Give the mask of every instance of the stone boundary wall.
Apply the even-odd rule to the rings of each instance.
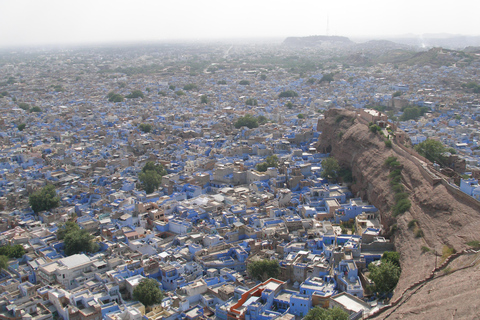
[[[419,155],[417,156],[413,154],[412,150],[407,150],[409,149],[401,145],[394,143],[396,144],[392,144],[392,146],[395,151],[403,156],[408,159],[415,164],[421,173],[424,178],[429,182],[429,184],[433,186],[437,184],[441,181],[441,178],[436,175],[426,168],[426,164],[425,166],[420,163],[419,162],[417,158],[423,158],[422,161],[427,160]]]
[[[446,189],[456,197],[458,201],[467,202],[468,204],[473,206],[476,210],[480,210],[480,201],[467,194],[463,192],[457,187],[451,184],[443,178],[441,182],[446,188]]]

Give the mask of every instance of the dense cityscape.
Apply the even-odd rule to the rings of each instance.
[[[408,266],[396,239],[404,239],[401,226],[416,239],[423,239],[416,254],[429,258],[429,268],[445,276],[455,253],[477,254],[479,235],[465,235],[462,246],[432,244],[420,219],[403,219],[419,202],[408,179],[409,167],[391,152],[412,155],[430,184],[462,193],[475,204],[480,198],[480,125],[480,49],[423,48],[386,41],[374,41],[357,44],[343,37],[288,38],[281,44],[232,44],[220,43],[158,44],[6,50],[0,51],[0,319],[62,320],[255,319],[322,319],[322,312],[335,319],[381,318],[401,295],[395,288]],[[334,155],[338,145],[355,138],[348,129],[364,127],[369,139],[382,142],[375,148],[389,156],[383,163],[392,200],[372,200],[368,188],[360,189],[354,160],[349,163]],[[368,142],[356,141],[356,149],[368,148]],[[328,133],[336,142],[325,147]]]

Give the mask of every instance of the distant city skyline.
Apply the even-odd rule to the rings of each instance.
[[[469,35],[480,35],[477,16],[480,11],[480,2],[460,0],[455,2],[437,1],[417,1],[409,0],[394,3],[380,0],[360,1],[348,0],[326,3],[308,0],[295,2],[282,0],[242,0],[205,0],[155,1],[151,0],[129,1],[121,0],[117,1],[107,0],[102,1],[28,0],[1,0],[0,5],[0,47],[31,45],[147,41],[184,40],[209,40],[233,38],[282,38],[290,36],[329,35],[337,35],[351,37],[372,36],[383,37],[410,34],[418,35],[443,33]]]

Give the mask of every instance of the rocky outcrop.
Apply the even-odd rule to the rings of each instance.
[[[351,168],[354,181],[352,188],[354,194],[367,200],[381,211],[383,225],[387,231],[394,223],[397,228],[392,237],[397,251],[401,254],[402,274],[395,293],[397,295],[410,285],[429,276],[436,263],[440,264],[441,257],[435,258],[434,250],[441,255],[443,246],[450,246],[459,251],[467,247],[466,242],[480,239],[480,207],[476,201],[463,197],[459,200],[460,195],[438,175],[434,183],[425,178],[425,170],[421,171],[421,161],[404,150],[394,142],[393,148],[386,147],[383,137],[370,131],[366,123],[358,118],[355,111],[332,109],[325,114],[325,119],[319,121],[318,130],[322,131],[317,148],[319,152],[328,152],[338,160],[339,164]],[[412,203],[411,209],[396,218],[392,216],[391,209],[394,204],[394,197],[388,179],[389,169],[384,163],[388,156],[395,156],[403,166],[402,181]],[[416,220],[424,235],[423,237],[415,237],[413,230],[407,227],[410,220]],[[438,288],[438,290],[450,290],[456,283],[452,281],[450,288]],[[422,252],[422,247],[429,247],[431,252]]]

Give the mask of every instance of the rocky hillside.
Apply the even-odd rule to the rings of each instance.
[[[321,152],[330,151],[340,164],[351,169],[354,180],[352,190],[355,195],[366,199],[380,210],[384,226],[387,230],[395,224],[396,228],[391,237],[401,255],[402,274],[395,293],[394,300],[410,285],[427,277],[435,267],[435,263],[440,264],[442,252],[447,246],[459,251],[469,247],[466,243],[474,239],[480,241],[480,213],[479,206],[472,202],[461,200],[440,182],[433,186],[423,176],[413,157],[394,144],[394,148],[387,148],[381,136],[370,131],[367,126],[358,119],[354,111],[331,109],[325,115],[325,119],[319,122],[319,131],[322,131],[317,149]],[[394,198],[389,181],[389,168],[384,164],[388,156],[395,156],[403,166],[402,182],[412,204],[410,210],[394,218],[390,210],[394,204]],[[458,282],[454,273],[445,277],[452,277],[450,285],[435,288],[447,295]],[[417,238],[414,232],[420,228],[424,235]],[[413,220],[417,221],[415,228],[409,228],[408,223]],[[466,268],[461,275],[468,276],[470,271]],[[435,304],[430,304],[431,311],[435,312]],[[440,256],[435,257],[434,251],[438,252]],[[451,300],[449,302],[462,307]],[[403,312],[401,308],[394,312]]]

